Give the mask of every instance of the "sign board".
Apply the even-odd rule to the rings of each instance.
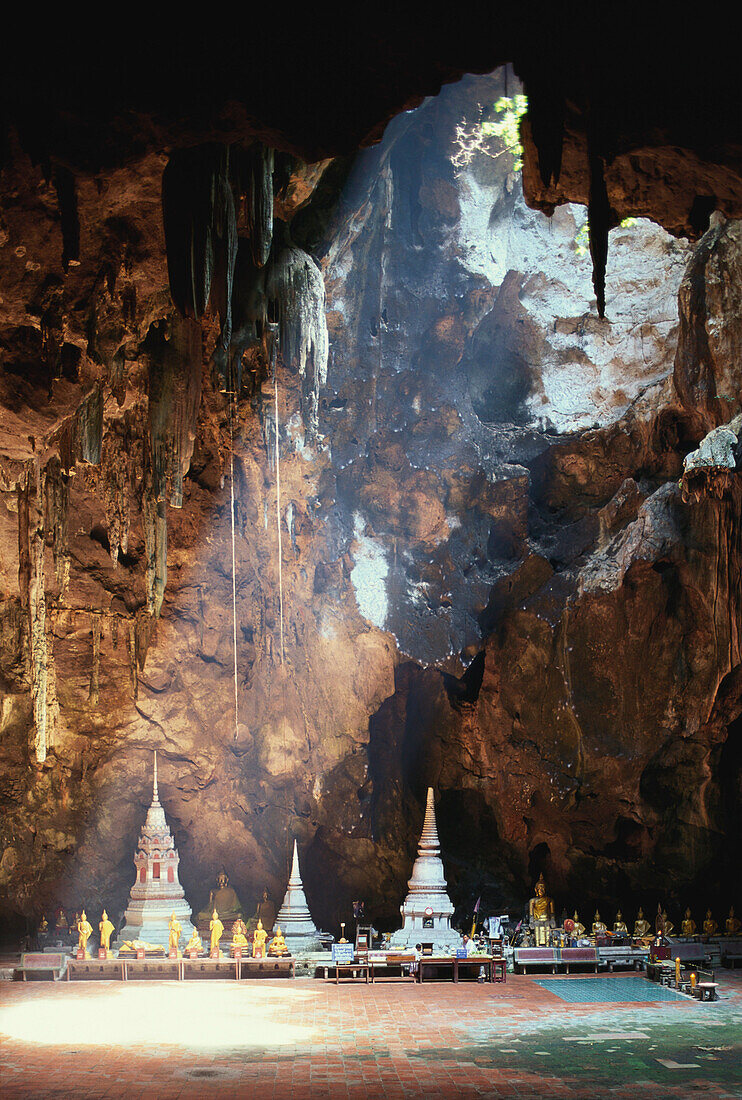
[[[336,943],[332,945],[332,960],[333,964],[342,963],[352,963],[354,959],[354,945],[351,943]]]

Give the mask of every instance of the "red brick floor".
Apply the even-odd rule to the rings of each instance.
[[[316,980],[102,983],[0,983],[0,1097],[134,1097],[173,1100],[177,1097],[327,1098],[380,1097],[613,1097],[650,1100],[655,1097],[742,1097],[742,974],[724,973],[721,1001],[712,1006],[690,1002],[631,1005],[571,1005],[544,990],[529,977],[508,976],[507,985],[437,983],[335,984]]]

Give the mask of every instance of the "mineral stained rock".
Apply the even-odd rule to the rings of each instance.
[[[425,790],[433,786],[451,897],[463,913],[481,893],[486,907],[519,907],[542,869],[560,905],[713,901],[740,826],[740,489],[736,482],[685,505],[679,484],[685,456],[737,412],[740,228],[718,219],[694,251],[648,222],[613,230],[606,268],[607,319],[596,316],[590,259],[578,246],[586,210],[562,204],[551,219],[526,207],[511,157],[497,148],[460,160],[460,128],[478,125],[505,89],[503,74],[466,79],[392,122],[379,145],[317,169],[256,154],[231,175],[216,151],[195,158],[210,184],[191,206],[180,178],[166,186],[166,225],[181,249],[185,221],[199,241],[168,273],[160,187],[168,159],[145,145],[137,158],[75,181],[78,251],[65,179],[55,185],[16,143],[3,168],[0,420],[0,794],[0,903],[3,919],[34,918],[55,903],[123,910],[131,883],[133,847],[149,800],[149,750],[158,748],[161,799],[172,825],[188,902],[202,908],[215,871],[224,866],[241,897],[284,896],[294,836],[300,843],[307,900],[319,926],[335,927],[360,895],[378,928],[396,923],[423,816]],[[235,492],[237,723],[234,708],[230,488]],[[282,534],[284,650],[279,646],[278,523]],[[283,326],[275,396],[269,335]],[[282,494],[276,498],[275,436]]]

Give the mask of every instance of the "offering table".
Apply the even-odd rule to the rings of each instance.
[[[480,967],[484,968],[487,982],[493,983],[497,980],[505,982],[505,959],[495,959],[490,956],[473,955],[465,958],[459,958],[455,956],[421,956],[418,962],[418,980],[421,984],[424,979],[424,969],[438,968],[447,970],[450,966],[453,983],[458,983],[460,972],[476,967],[478,972]],[[495,979],[496,969],[501,976]]]

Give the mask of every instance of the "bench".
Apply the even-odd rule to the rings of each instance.
[[[369,984],[370,966],[372,965],[367,962],[337,962],[334,964],[335,972],[335,983],[339,985],[341,971],[351,972],[350,977],[352,981],[360,974],[365,976],[365,983]],[[326,972],[327,977],[327,968],[325,968]]]
[[[553,973],[556,973],[558,962],[557,948],[516,948],[514,954],[514,968],[517,973],[519,965],[522,969],[522,973],[526,973],[529,966],[546,966],[551,967]]]
[[[596,974],[598,971],[598,949],[585,947],[574,947],[572,948],[562,948],[559,952],[559,957],[558,962],[565,966],[567,975],[570,971],[570,965],[587,965],[592,966]]]
[[[390,970],[399,970],[401,979],[414,981],[416,977],[417,956],[413,954],[394,953],[388,952],[383,959],[371,956],[369,960],[371,983],[375,982],[378,977],[395,980],[396,974],[389,974]]]
[[[68,956],[62,952],[55,953],[51,952],[22,953],[20,966],[15,969],[15,973],[20,975],[23,981],[27,981],[29,975],[34,976],[38,980],[50,980],[42,975],[51,974],[51,980],[59,980],[66,968]]]

